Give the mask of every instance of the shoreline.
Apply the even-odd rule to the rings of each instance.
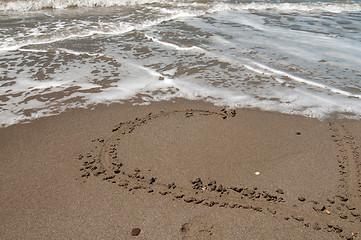
[[[13,125],[0,129],[1,163],[0,191],[7,197],[0,199],[1,215],[0,233],[6,239],[16,239],[22,236],[27,238],[132,239],[131,230],[140,227],[139,239],[230,239],[238,236],[249,239],[316,239],[348,237],[360,238],[361,220],[361,205],[359,196],[360,172],[361,122],[353,120],[326,120],[322,122],[316,119],[252,109],[236,109],[234,113],[204,102],[178,99],[173,102],[155,102],[149,105],[113,104],[108,106],[96,105],[93,109],[71,109],[58,115],[35,119],[29,123]]]

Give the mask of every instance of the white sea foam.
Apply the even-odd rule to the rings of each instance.
[[[216,4],[209,12],[230,11],[238,11],[267,12],[271,11],[286,12],[328,12],[332,13],[353,12],[357,12],[361,11],[361,4],[359,3],[322,2],[314,2],[292,3],[275,3],[255,2],[250,3],[240,3],[234,4],[224,3]]]
[[[140,23],[116,22],[108,22],[105,24],[100,24],[100,26],[96,28],[90,26],[92,22],[87,23],[84,21],[79,24],[79,29],[75,32],[69,31],[69,26],[65,25],[64,27],[60,22],[53,32],[53,34],[46,33],[42,34],[39,28],[43,28],[43,26],[37,26],[39,27],[28,30],[27,36],[17,39],[14,38],[10,39],[4,39],[7,40],[0,44],[0,52],[9,51],[14,51],[29,45],[40,45],[49,44],[66,40],[72,39],[76,39],[87,38],[93,36],[110,36],[121,35],[130,32],[134,30],[141,30],[149,28],[160,23],[181,18],[196,16],[196,13],[189,13],[178,11],[177,14],[160,17],[154,20],[146,20]]]
[[[162,3],[173,4],[176,6],[183,6],[196,8],[201,6],[204,7],[208,5],[213,6],[208,12],[215,12],[228,10],[237,11],[268,11],[297,12],[330,12],[334,13],[349,12],[357,12],[361,11],[361,4],[357,3],[331,2],[314,2],[292,3],[267,3],[263,2],[239,3],[225,3],[224,1],[216,2],[218,1],[205,3],[201,1],[199,3],[195,2],[179,1],[151,0],[31,0],[27,1],[23,0],[19,0],[13,1],[0,2],[0,11],[34,11],[48,8],[53,9],[63,9],[73,7],[107,7],[137,5],[156,3],[157,4]]]
[[[179,1],[123,1],[69,0],[35,1],[0,3],[0,9],[25,11],[47,8],[64,8],[59,10],[17,13],[3,12],[4,17],[0,31],[0,102],[0,123],[6,126],[23,120],[56,114],[69,108],[86,107],[92,104],[120,102],[130,100],[144,94],[136,104],[148,104],[152,101],[168,100],[177,97],[206,100],[218,105],[227,105],[231,107],[256,107],[261,109],[320,118],[324,118],[335,112],[361,116],[361,84],[360,80],[361,48],[359,33],[360,25],[360,4],[335,2],[331,3],[230,3],[213,1],[208,3]],[[97,6],[126,6],[126,8],[90,8],[85,10],[69,6],[90,7]],[[280,12],[297,14],[279,14]]]
[[[31,0],[27,1],[21,0],[19,1],[0,2],[0,11],[32,11],[39,10],[47,8],[56,9],[61,9],[73,7],[101,7],[124,6],[150,3],[157,2],[162,2],[158,0]]]
[[[177,50],[182,51],[197,50],[202,51],[202,49],[196,46],[186,47],[182,47],[175,44],[163,41],[160,40],[154,37],[153,37],[146,35],[145,35],[147,38],[155,42],[168,47],[173,48]]]

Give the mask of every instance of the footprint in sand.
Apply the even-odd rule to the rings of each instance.
[[[210,218],[206,216],[196,216],[185,223],[181,226],[180,230],[182,235],[182,239],[185,240],[191,240],[195,239],[200,240],[213,239],[212,237],[213,233],[212,232],[214,227],[212,222]]]

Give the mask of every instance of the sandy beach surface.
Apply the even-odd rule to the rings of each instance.
[[[38,119],[26,124],[19,124],[0,129],[0,239],[360,239],[361,229],[360,155],[361,143],[361,121],[335,119],[320,121],[315,119],[249,109],[226,109],[202,102],[178,99],[173,102],[159,102],[143,106],[135,106],[130,103],[95,106],[92,110],[76,109],[54,116]]]

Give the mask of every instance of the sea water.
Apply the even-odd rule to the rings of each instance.
[[[178,97],[208,101],[218,105],[233,107],[256,108],[323,119],[332,116],[360,119],[361,113],[361,1],[281,1],[271,0],[267,1],[151,0],[37,0],[22,1],[0,0],[0,126],[6,126],[44,116],[57,114],[70,108],[87,107],[93,104],[132,101],[136,104],[148,104],[153,101],[168,100]]]

